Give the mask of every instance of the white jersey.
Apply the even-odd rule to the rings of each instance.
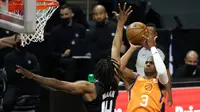
[[[136,67],[137,73],[143,76],[145,75],[144,70],[146,60],[151,56],[152,56],[152,55],[151,51],[147,49],[144,47],[140,49],[138,53],[136,63]],[[158,48],[157,47],[158,52],[164,62],[165,57],[164,53]]]

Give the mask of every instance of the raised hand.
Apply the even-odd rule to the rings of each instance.
[[[130,42],[129,43],[131,48],[136,49],[141,47],[141,45],[135,45]]]
[[[148,34],[147,36],[145,35],[142,36],[146,39],[143,43],[143,46],[147,48],[148,49],[156,45],[155,39],[150,35]]]
[[[151,37],[153,37],[155,41],[156,41],[156,40],[158,36],[157,37],[157,33],[155,29],[156,28],[151,27],[147,27],[147,31]]]
[[[119,2],[118,7],[120,12],[118,13],[115,11],[112,12],[116,17],[118,21],[119,24],[120,22],[121,26],[122,24],[123,26],[126,21],[129,15],[132,13],[131,7],[130,5],[128,9],[126,9],[126,7],[127,3],[124,4],[123,8],[122,10],[121,6]]]
[[[24,78],[32,79],[34,75],[33,73],[22,67],[18,65],[16,65],[18,69],[17,68],[16,72],[22,74],[23,75],[23,79]]]
[[[148,49],[149,49],[153,46],[156,46],[156,39],[158,38],[157,33],[154,32],[156,32],[155,29],[151,28],[153,27],[148,27],[147,30],[148,34],[147,32],[147,35],[143,35],[143,36],[146,40],[143,42],[143,46]]]

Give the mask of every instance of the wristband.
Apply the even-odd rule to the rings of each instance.
[[[156,55],[154,54],[158,53],[156,47],[151,47],[150,49],[153,55]]]

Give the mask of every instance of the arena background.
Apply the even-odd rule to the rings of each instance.
[[[133,14],[130,19],[127,23],[128,24],[134,21],[140,21],[146,23],[150,22],[156,24],[158,28],[159,37],[158,42],[158,46],[164,51],[166,58],[167,67],[170,71],[173,77],[174,70],[176,70],[180,65],[184,63],[184,57],[187,51],[193,49],[200,53],[200,49],[199,45],[200,39],[200,21],[200,1],[198,0],[151,0],[147,1],[152,4],[149,8],[147,4],[143,7],[136,7],[136,10]],[[167,108],[168,112],[182,112],[188,110],[193,110],[200,111],[200,99],[198,96],[200,93],[200,89],[198,88],[200,84],[200,80],[197,78],[193,79],[187,79],[173,80],[173,90],[174,106],[170,108]],[[58,92],[49,92],[51,93],[46,95],[49,97],[48,106],[50,112],[68,112],[81,112],[82,101],[82,97],[79,95],[72,95],[64,93]],[[91,19],[91,11],[94,5],[99,2],[104,5],[107,9],[108,14],[112,17],[111,11],[116,9],[117,0],[69,0],[66,2],[73,4],[79,5],[83,10],[88,21],[92,20]],[[78,66],[76,71],[77,71],[76,77],[78,81],[78,79],[87,80],[87,75],[91,72],[91,68],[84,68],[84,65],[88,63],[88,60],[78,60],[77,63]],[[116,112],[125,112],[123,109],[127,107],[123,107],[127,102],[124,100],[128,100],[126,91],[124,93],[124,87],[119,87],[122,91],[119,96],[116,109]],[[38,55],[39,59],[41,63],[45,63],[41,54],[40,53],[44,51],[43,46],[45,45],[45,41],[44,43],[33,43],[29,46],[30,51]],[[0,58],[3,58],[8,49],[2,49],[0,52]],[[134,0],[135,4],[140,0]],[[124,111],[121,111],[117,109],[121,109]],[[119,103],[123,102],[123,104]]]

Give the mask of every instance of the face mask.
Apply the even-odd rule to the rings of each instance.
[[[65,19],[61,19],[61,23],[64,25],[68,25],[70,23],[71,19],[69,18],[63,18]]]
[[[185,68],[186,72],[190,74],[191,73],[192,75],[195,70],[197,66],[198,65],[193,65],[185,64]]]
[[[107,20],[105,18],[105,20],[97,22],[96,23],[97,26],[104,26],[106,24]]]

